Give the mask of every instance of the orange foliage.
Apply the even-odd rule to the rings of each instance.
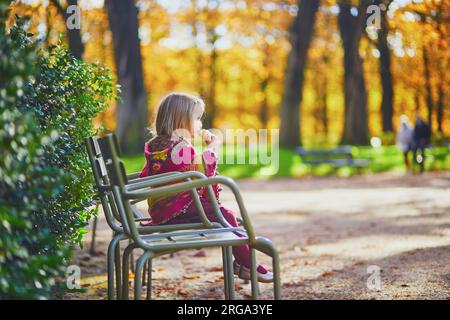
[[[178,2],[141,0],[137,2],[140,9],[139,16],[145,85],[149,94],[150,122],[157,103],[164,94],[172,90],[184,90],[203,94],[207,100],[212,85],[214,85],[217,116],[215,123],[217,127],[261,127],[260,110],[262,104],[266,100],[269,117],[267,125],[271,129],[279,126],[279,108],[283,91],[286,60],[289,51],[288,30],[295,8],[295,0],[283,1],[255,0],[235,1],[192,0],[180,2],[185,5],[173,5]],[[433,103],[437,104],[439,85],[443,87],[444,101],[444,133],[450,134],[447,70],[450,52],[448,35],[450,5],[449,1],[427,0],[420,3],[411,3],[399,8],[395,1],[388,10],[389,39],[392,55],[392,70],[394,82],[394,124],[396,128],[399,115],[406,113],[412,120],[417,107],[426,117],[427,113],[424,88],[424,68],[422,55],[424,46],[428,49],[431,57],[430,70]],[[342,47],[337,23],[336,1],[328,0],[321,2],[307,64],[305,89],[302,107],[302,134],[304,142],[315,137],[325,137],[321,118],[322,98],[326,97],[328,117],[328,133],[325,143],[338,141],[342,128],[344,104],[343,85]],[[111,34],[105,9],[101,6],[85,5],[81,7],[82,17],[82,31],[85,48],[84,59],[89,62],[100,61],[115,70]],[[15,14],[31,16],[30,30],[45,39],[45,45],[54,45],[65,31],[63,18],[52,5],[47,6],[48,1],[36,0],[25,3],[18,2],[12,5],[11,18]],[[360,51],[363,58],[368,94],[369,125],[372,136],[381,134],[381,117],[380,113],[381,89],[377,51],[370,38],[362,38]],[[115,128],[114,110],[114,105],[95,121],[111,129]],[[218,53],[215,61],[216,79],[212,78],[212,47]]]

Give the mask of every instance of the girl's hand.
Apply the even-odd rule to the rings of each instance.
[[[208,147],[211,146],[212,146],[218,143],[218,138],[213,134],[207,130],[202,129],[200,132],[200,134],[202,138]]]

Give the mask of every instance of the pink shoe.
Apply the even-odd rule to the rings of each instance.
[[[235,260],[233,264],[234,274],[240,276],[238,277],[244,280],[251,280],[251,273],[250,269],[240,265],[239,265]],[[257,270],[257,281],[259,282],[266,283],[270,283],[274,281],[274,276],[272,272],[268,271],[266,273],[262,273]]]

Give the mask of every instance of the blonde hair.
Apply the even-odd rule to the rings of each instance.
[[[173,92],[164,97],[160,102],[157,113],[155,124],[156,134],[159,136],[171,136],[174,131],[178,129],[185,129],[190,131],[192,127],[192,120],[194,111],[198,108],[202,108],[204,111],[204,101],[200,98],[190,94],[185,93]]]

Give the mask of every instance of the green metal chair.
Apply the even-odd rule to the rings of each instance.
[[[108,225],[113,231],[113,237],[108,248],[107,262],[108,278],[108,299],[120,298],[121,291],[121,267],[120,242],[130,238],[125,235],[115,201],[107,175],[106,168],[100,146],[104,139],[96,136],[85,138],[88,156],[90,161],[98,193]],[[167,173],[144,178],[138,178],[138,173],[131,174],[126,176],[127,183],[139,187],[139,182],[152,180],[157,184],[161,182],[157,179],[166,176],[171,176],[173,181],[188,180],[191,178],[201,179],[206,177],[199,172],[191,171],[186,173],[175,172]],[[138,227],[139,233],[146,234],[156,232],[198,228],[205,227],[204,223],[194,223],[190,224],[176,225],[154,227]],[[132,202],[131,207],[134,217],[135,222],[146,220],[133,204],[146,199],[141,199]],[[116,273],[116,297],[114,294],[114,270]],[[203,211],[199,199],[197,203],[199,212]],[[111,135],[114,142],[117,146],[117,140],[115,135]],[[192,191],[193,197],[198,196],[194,189]],[[228,268],[228,264],[224,266],[224,272]],[[228,297],[228,289],[225,296]],[[206,217],[202,218],[205,222]]]
[[[219,176],[197,179],[193,181],[183,182],[160,186],[175,181],[173,177],[167,176],[152,180],[146,180],[131,184],[126,184],[126,175],[123,165],[118,156],[117,146],[112,135],[108,135],[103,138],[105,143],[99,145],[104,159],[111,188],[123,228],[123,237],[130,237],[133,241],[124,251],[122,267],[122,299],[128,299],[128,292],[129,258],[133,249],[140,248],[145,252],[137,261],[134,283],[134,299],[141,299],[142,283],[141,277],[144,266],[147,261],[149,265],[148,270],[147,298],[151,298],[151,285],[152,259],[161,255],[187,249],[196,249],[208,247],[223,247],[225,291],[230,299],[234,299],[234,278],[232,264],[231,246],[249,244],[251,259],[251,279],[252,297],[257,300],[258,294],[258,288],[256,268],[256,251],[260,251],[272,257],[272,264],[274,276],[274,299],[280,299],[281,295],[280,280],[279,257],[277,250],[269,239],[256,236],[252,226],[238,188],[234,181],[230,178]],[[132,203],[153,196],[176,194],[180,192],[191,190],[204,226],[202,229],[182,230],[168,232],[160,232],[162,226],[149,226],[148,230],[152,229],[157,233],[149,234],[142,234],[136,224],[132,208]],[[194,190],[205,186],[210,199],[215,199],[212,188],[212,184],[219,184],[229,187],[233,193],[240,209],[243,223],[243,227],[233,227],[223,218],[217,202],[213,201],[214,212],[221,223],[212,223],[207,219],[197,194]]]

